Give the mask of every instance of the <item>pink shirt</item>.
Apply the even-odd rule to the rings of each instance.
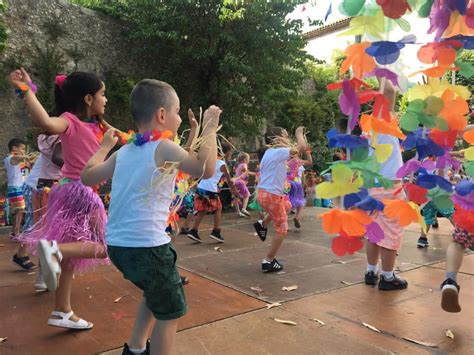
[[[246,182],[248,179],[248,174],[241,176],[244,172],[248,169],[247,164],[243,163],[240,163],[236,169],[236,171],[235,176]]]
[[[61,142],[58,135],[51,135],[49,136],[42,134],[38,136],[38,146],[42,156],[41,168],[40,169],[39,178],[42,179],[58,180],[61,175],[61,168],[52,162],[52,158],[54,150],[55,145]]]
[[[81,172],[90,158],[97,152],[100,147],[100,143],[93,132],[87,125],[87,124],[81,121],[74,115],[68,112],[64,112],[61,116],[69,122],[69,126],[65,132],[59,135],[62,143],[64,164],[61,171],[63,177],[76,180],[80,179]]]

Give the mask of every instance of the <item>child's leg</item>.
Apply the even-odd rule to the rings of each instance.
[[[29,255],[29,251],[27,245],[25,244],[20,244],[17,252],[16,255],[18,258],[22,258]]]
[[[270,248],[267,254],[267,259],[268,261],[272,261],[276,256],[281,246],[286,235],[275,234],[277,235],[273,236]]]
[[[136,318],[129,343],[129,347],[132,349],[144,349],[146,346],[146,342],[151,330],[154,325],[156,320],[153,314],[146,305],[146,300],[144,296],[139,306]]]
[[[150,347],[150,353],[153,355],[170,355],[172,352],[172,347],[174,343],[178,325],[178,319],[171,320],[157,320],[153,330]]]
[[[372,271],[377,274],[378,268],[378,264],[380,257],[380,250],[381,248],[376,244],[372,243],[369,241],[367,241],[366,246],[366,251],[368,266],[368,272]]]
[[[188,213],[187,218],[186,216],[185,222],[183,226],[183,228],[188,229],[189,229],[192,223],[193,219],[193,215],[192,213]]]
[[[215,211],[214,220],[214,229],[217,230],[220,228],[222,213],[222,206]]]
[[[464,252],[465,248],[460,244],[454,241],[451,241],[448,247],[446,255],[446,265],[447,263],[446,272],[446,278],[450,278],[456,282],[456,277],[459,270],[462,264],[463,260]]]
[[[296,213],[294,218],[298,220],[300,219],[300,215],[303,208],[303,206],[298,206],[296,209]]]
[[[61,264],[61,268],[62,270],[60,278],[60,282],[58,287],[55,293],[55,303],[54,310],[60,312],[67,313],[72,310],[71,303],[71,295],[72,285],[74,273],[74,268],[70,266],[68,260],[64,260]],[[81,318],[74,314],[68,319],[74,322],[78,322]],[[50,318],[53,319],[61,319],[60,316],[51,315]],[[92,324],[88,321],[89,325]]]
[[[19,210],[14,214],[14,221],[13,225],[12,232],[15,236],[20,234],[21,225],[23,217],[23,211]]]
[[[268,228],[268,225],[271,223],[272,219],[270,215],[267,215],[263,220],[263,222],[262,223],[264,228]]]
[[[240,214],[241,213],[240,206],[240,199],[236,197],[234,197],[232,201],[233,201],[234,208],[237,214]]]
[[[192,228],[197,230],[198,229],[200,224],[202,220],[206,214],[206,211],[200,211],[195,215],[193,223],[193,227]]]
[[[94,243],[75,242],[71,243],[65,243],[59,244],[59,249],[62,253],[63,259],[76,258],[106,258],[107,256],[106,246],[102,244]]]
[[[248,205],[249,201],[249,196],[247,196],[243,198],[242,206],[242,210],[247,210]]]

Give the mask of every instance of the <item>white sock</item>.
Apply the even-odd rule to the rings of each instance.
[[[266,260],[268,259],[264,259],[263,258],[262,263],[271,263],[271,261]]]
[[[378,271],[378,264],[373,265],[369,264],[367,264],[367,272],[374,272],[376,275]]]
[[[133,349],[129,348],[130,351],[135,354],[139,354],[143,353],[146,349],[146,345],[145,347],[138,349]]]
[[[382,269],[381,274],[383,277],[384,275],[384,279],[388,281],[392,280],[394,277],[394,272],[392,271],[383,271]]]

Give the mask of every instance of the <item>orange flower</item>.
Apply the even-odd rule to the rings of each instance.
[[[472,130],[470,130],[464,133],[463,138],[465,141],[471,144],[474,144],[474,129]]]
[[[366,53],[365,49],[369,47],[372,44],[369,42],[363,42],[361,43],[357,43],[350,46],[345,50],[346,57],[340,69],[340,74],[345,73],[351,66],[355,77],[362,78],[364,74],[372,71],[376,68],[376,64],[375,59]]]
[[[401,226],[407,226],[412,223],[420,221],[420,214],[417,206],[413,202],[409,202],[401,200],[392,200],[386,199],[382,201],[385,205],[384,211],[384,215],[389,218],[398,219]]]
[[[343,211],[339,209],[334,209],[319,216],[323,219],[322,224],[324,230],[329,234],[343,233],[349,236],[359,237],[364,235],[366,230],[365,225],[369,224],[373,221],[366,212],[359,210]]]
[[[360,121],[360,125],[363,132],[368,132],[373,131],[378,133],[391,135],[403,140],[407,137],[403,133],[399,128],[397,119],[393,118],[388,122],[382,119],[378,119],[372,115],[362,114]]]
[[[444,101],[444,106],[439,115],[447,121],[448,125],[451,130],[463,131],[467,124],[467,118],[466,116],[469,111],[469,108],[467,102],[459,96],[455,97],[455,93],[448,89],[443,92],[441,99]]]

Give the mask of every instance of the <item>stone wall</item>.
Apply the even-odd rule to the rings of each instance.
[[[49,37],[44,27],[45,23],[53,19],[65,29],[58,40],[57,47],[61,49],[67,62],[65,71],[72,71],[77,63],[77,69],[96,72],[100,74],[106,70],[120,69],[130,71],[136,69],[127,59],[128,47],[121,34],[126,29],[122,24],[107,16],[69,3],[62,0],[8,0],[8,8],[4,16],[4,20],[10,32],[6,49],[1,58],[2,62],[10,58],[24,58],[24,65],[28,68],[31,53],[35,50],[35,46],[44,47]],[[15,97],[12,90],[0,93],[0,156],[4,157],[7,153],[7,144],[10,138],[17,137],[24,138],[32,126],[24,107],[24,103]],[[67,49],[76,48],[85,54],[85,58],[76,63],[66,54]],[[4,185],[5,181],[3,165],[0,169],[0,185]]]

